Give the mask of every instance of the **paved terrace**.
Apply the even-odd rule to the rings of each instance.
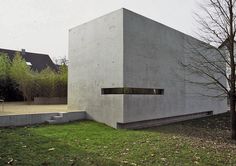
[[[4,105],[4,107],[2,107],[2,103],[0,103],[0,116],[3,115],[11,115],[28,114],[45,113],[63,112],[67,112],[67,105],[32,105],[31,103],[31,105],[24,102],[5,102]]]

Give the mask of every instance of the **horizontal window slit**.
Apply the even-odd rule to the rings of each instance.
[[[105,95],[112,94],[126,94],[133,95],[131,94],[136,95],[164,95],[164,89],[160,89],[146,88],[102,88],[101,90],[101,94]]]

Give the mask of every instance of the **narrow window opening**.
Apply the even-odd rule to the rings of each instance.
[[[146,88],[129,88],[125,87],[127,88],[102,88],[101,90],[101,94],[105,95],[114,94],[121,94],[138,95],[164,95],[164,89],[160,89]]]

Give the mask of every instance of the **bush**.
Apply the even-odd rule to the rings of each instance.
[[[40,72],[37,76],[37,95],[35,96],[42,97],[66,97],[67,95],[67,67],[66,65],[62,65],[59,70],[60,71],[56,72],[48,67]]]
[[[62,65],[61,67],[60,65],[59,71],[57,75],[56,92],[56,96],[61,97],[66,97],[67,95],[67,90],[68,74],[68,67],[66,65]]]
[[[22,100],[22,94],[17,88],[18,86],[15,81],[12,80],[9,75],[11,64],[11,63],[6,53],[0,53],[0,98],[2,98],[7,101],[15,101]]]
[[[21,92],[25,100],[30,101],[35,97],[67,97],[67,84],[68,70],[66,65],[61,65],[58,72],[53,70],[48,67],[40,72],[32,71],[29,65],[27,65],[25,60],[21,57],[20,53],[17,53],[11,63],[6,54],[0,53],[0,97],[2,96],[6,97],[8,94],[8,97],[12,95],[14,91],[18,93]]]
[[[33,91],[35,83],[34,80],[34,74],[33,72],[28,65],[27,65],[25,60],[21,57],[20,53],[16,53],[16,54],[12,62],[12,65],[11,65],[9,74],[11,79],[15,81],[19,86],[18,87],[20,91],[21,91],[23,95],[25,100],[30,101],[31,101],[33,97],[34,91]]]
[[[11,66],[10,61],[8,57],[7,54],[3,53],[0,53],[0,79],[4,80],[5,78],[6,80],[9,75],[10,66],[10,64]]]

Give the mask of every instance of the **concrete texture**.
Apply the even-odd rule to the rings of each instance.
[[[107,15],[71,29],[69,33],[69,82],[68,103],[69,109],[86,111],[86,118],[95,120],[117,128],[117,123],[122,124],[146,121],[184,115],[189,115],[201,112],[213,111],[213,114],[221,113],[226,111],[226,99],[215,99],[197,95],[197,93],[206,92],[202,88],[189,85],[178,76],[185,78],[201,79],[196,75],[187,75],[185,71],[179,66],[179,60],[184,61],[189,60],[186,52],[188,52],[187,44],[190,40],[198,44],[200,41],[173,29],[149,19],[125,9],[121,9]],[[101,88],[116,88],[118,87],[143,88],[149,88],[164,89],[164,95],[101,95]],[[227,83],[223,79],[222,84]]]
[[[40,113],[30,114],[12,115],[8,115],[0,116],[0,127],[20,126],[33,125],[35,124],[50,123],[50,120],[54,120],[53,123],[53,124],[57,123],[64,123],[72,121],[82,120],[85,119],[85,112],[81,111],[80,112],[76,112],[58,113]],[[53,119],[54,117],[59,116],[60,114],[61,118],[57,120]]]
[[[191,37],[164,25],[139,15],[125,9],[123,13],[124,35],[124,87],[153,88],[159,88],[164,89],[165,93],[159,96],[125,95],[124,98],[124,117],[123,122],[125,123],[150,119],[156,119],[208,111],[214,111],[214,114],[226,111],[226,101],[221,99],[213,99],[208,97],[200,96],[199,93],[207,95],[205,89],[185,83],[179,76],[184,76],[184,78],[191,77],[196,80],[200,79],[198,75],[193,75],[189,76],[182,68],[179,64],[179,61],[185,61],[191,52],[187,50],[191,46],[187,46],[190,42],[198,44],[199,41]],[[222,84],[226,84],[226,80],[222,80]]]
[[[172,123],[175,123],[180,121],[184,121],[194,119],[201,118],[205,117],[210,116],[212,115],[212,111],[208,111],[210,112],[202,112],[190,114],[182,115],[178,116],[174,116],[163,118],[155,119],[140,121],[136,121],[129,123],[119,123],[117,124],[117,128],[134,129],[140,129],[152,127],[157,126],[164,125]]]
[[[105,96],[101,95],[101,88],[110,87],[123,87],[123,11],[119,10],[108,15],[97,19],[91,22],[86,23],[70,30],[69,35],[69,57],[70,65],[69,63],[68,88],[69,88],[68,95],[68,102],[69,109],[76,110],[82,110],[86,111],[88,119],[96,119],[96,120],[110,125],[116,127],[117,121],[122,122],[123,118],[123,95],[113,95]]]

